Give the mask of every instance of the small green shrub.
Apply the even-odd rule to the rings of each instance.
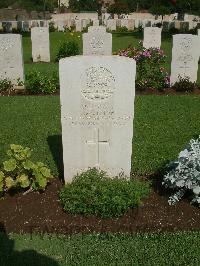
[[[150,191],[149,184],[134,180],[129,180],[126,178],[117,177],[113,178],[108,177],[106,173],[93,168],[81,174],[74,177],[72,183],[67,184],[61,189],[59,193],[60,201],[65,211],[74,214],[91,214],[98,215],[105,218],[112,217],[118,217],[124,214],[129,208],[133,208],[138,206],[141,204],[141,200],[145,197],[147,197]]]
[[[200,204],[200,135],[199,138],[195,140],[194,139],[190,140],[189,144],[185,148],[184,150],[179,153],[178,160],[171,162],[166,168],[166,175],[164,176],[163,185],[168,188],[175,190],[175,194],[169,198],[169,204],[172,205],[179,201],[184,195],[187,191],[191,192],[192,196],[193,196],[192,203],[194,202]]]
[[[191,82],[189,77],[183,77],[179,76],[178,78],[179,80],[173,84],[173,87],[176,91],[181,92],[192,92],[196,86],[196,83],[195,82]]]
[[[8,92],[12,90],[13,88],[13,86],[11,80],[10,80],[6,78],[7,79],[4,79],[0,80],[0,93],[4,92]]]
[[[73,56],[80,54],[80,49],[78,43],[74,40],[69,40],[71,41],[67,41],[60,44],[56,57],[56,60],[57,62],[62,58]]]
[[[33,71],[27,75],[26,78],[25,84],[26,88],[27,91],[33,94],[41,94],[39,93],[50,94],[56,92],[59,88],[59,79],[57,73],[53,73],[50,75],[49,76],[45,75],[44,74],[37,71]]]
[[[2,193],[8,191],[12,189],[35,190],[45,190],[47,184],[52,176],[49,168],[44,164],[40,162],[34,163],[30,160],[31,154],[32,153],[31,149],[27,147],[25,149],[22,145],[10,144],[10,148],[7,152],[8,160],[4,161],[0,173],[0,192]]]

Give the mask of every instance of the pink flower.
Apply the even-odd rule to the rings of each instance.
[[[150,57],[151,55],[151,53],[147,50],[143,52],[143,55],[146,57]]]

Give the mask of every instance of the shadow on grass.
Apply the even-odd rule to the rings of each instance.
[[[13,239],[9,239],[9,237],[6,233],[6,231],[3,224],[0,221],[0,265],[3,266],[26,266],[24,265],[30,266],[34,266],[39,265],[58,266],[59,264],[54,260],[53,259],[46,256],[40,254],[33,250],[29,250],[19,251],[14,250],[15,246],[15,242]]]
[[[52,135],[54,136],[49,136],[47,140],[48,144],[52,154],[53,158],[58,170],[59,176],[58,174],[59,179],[63,182],[64,180],[64,176],[63,161],[63,157],[62,140],[62,136],[60,135]]]

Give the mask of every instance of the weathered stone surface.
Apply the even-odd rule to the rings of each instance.
[[[143,47],[148,48],[146,49],[151,48],[160,48],[161,44],[161,28],[155,27],[145,27],[144,30],[144,36]]]
[[[135,21],[132,19],[122,19],[121,22],[121,27],[126,27],[129,31],[134,30]]]
[[[62,137],[63,145],[64,176],[66,182],[70,182],[76,173],[87,170],[90,167],[96,167],[108,172],[111,176],[116,176],[123,173],[129,177],[131,169],[131,163],[133,128],[135,85],[136,64],[134,60],[128,58],[116,56],[79,56],[62,59],[60,60],[59,67],[61,93],[60,91],[61,107]]]
[[[93,20],[93,26],[99,26],[99,20]]]
[[[173,36],[173,46],[172,53],[171,74],[171,79],[170,81],[172,86],[176,81],[179,81],[179,77],[185,78],[188,77],[192,82],[196,82],[197,78],[198,65],[199,55],[199,49],[196,48],[199,47],[200,43],[199,41],[199,37],[191,34],[178,34]]]
[[[93,31],[83,34],[83,55],[112,55],[112,35],[111,33],[107,33],[100,30],[96,30],[95,32],[93,29]]]
[[[102,26],[91,26],[89,27],[88,28],[88,32],[93,32],[106,33],[106,27]]]
[[[24,81],[24,77],[23,58],[22,43],[22,39],[21,35],[17,34],[0,34],[0,79],[7,79],[11,80],[14,85],[17,85],[19,79],[20,81]]]
[[[76,32],[82,32],[83,28],[82,20],[75,20]]]
[[[32,50],[32,54],[33,62],[50,62],[50,53],[49,34],[49,28],[47,27],[33,27],[32,29],[31,27],[31,32]]]
[[[107,26],[108,30],[112,31],[116,31],[116,20],[114,19],[111,19],[107,20]]]

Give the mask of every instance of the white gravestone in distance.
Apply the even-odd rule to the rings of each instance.
[[[93,20],[93,26],[99,26],[99,20]]]
[[[88,29],[88,33],[91,32],[95,31],[96,32],[106,33],[106,27],[102,26],[89,26]]]
[[[17,34],[0,34],[0,79],[7,79],[11,80],[14,85],[17,85],[18,81],[19,80],[23,82],[24,80],[24,73],[23,56],[22,43],[22,39],[21,35]]]
[[[199,55],[199,49],[196,48],[200,45],[199,38],[200,37],[190,34],[178,34],[173,36],[172,60],[171,65],[171,77],[170,82],[172,86],[176,81],[179,81],[179,76],[183,78],[189,77],[187,78],[189,78],[191,82],[196,82],[197,78],[198,65]]]
[[[33,62],[50,62],[50,53],[49,34],[49,28],[47,27],[33,27],[32,29],[31,27],[31,32],[32,50],[32,54]]]
[[[161,28],[155,27],[145,27],[144,30],[144,36],[143,47],[148,48],[146,49],[153,48],[160,48],[161,44]]]
[[[135,21],[132,19],[122,19],[121,22],[121,27],[126,27],[129,31],[134,30]]]
[[[116,20],[114,19],[111,19],[107,20],[107,26],[108,30],[112,31],[116,31]]]
[[[112,176],[116,176],[122,173],[130,177],[132,147],[135,85],[136,63],[133,59],[116,56],[76,56],[68,58],[61,59],[59,63],[61,110],[62,135],[63,149],[64,173],[65,181],[70,182],[75,175],[90,168],[95,167],[105,171]]]
[[[83,28],[83,24],[82,20],[76,20],[75,22],[76,32],[82,32]]]
[[[112,34],[110,33],[105,33],[97,31],[93,31],[91,32],[90,32],[83,34],[83,55],[112,55]]]

